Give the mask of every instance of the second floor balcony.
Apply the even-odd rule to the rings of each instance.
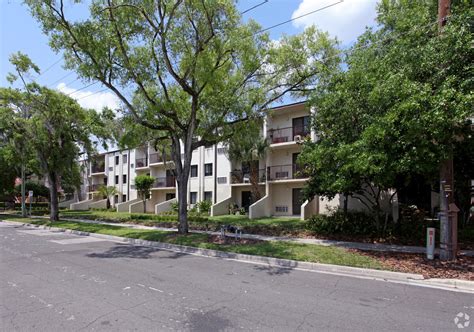
[[[148,166],[148,158],[144,157],[146,158],[137,158],[135,161],[136,168],[143,168]]]
[[[104,186],[101,184],[93,184],[88,186],[87,187],[87,192],[97,192],[101,186]]]
[[[161,153],[151,153],[149,156],[149,164],[154,164],[159,163],[168,162],[172,161],[171,156],[165,155]]]
[[[304,168],[296,164],[289,165],[281,165],[271,166],[267,167],[267,177],[268,181],[288,180],[295,179],[303,179],[308,178],[308,175],[304,172]]]
[[[99,161],[97,162],[93,162],[91,166],[91,172],[92,174],[97,173],[104,173],[105,171],[105,161]]]
[[[268,140],[270,144],[274,144],[290,142],[298,141],[310,136],[310,130],[308,126],[291,126],[293,127],[288,127],[268,130],[267,135]]]
[[[249,183],[253,182],[252,180],[256,179],[258,183],[265,182],[266,180],[266,170],[264,169],[257,169],[253,170],[235,170],[230,173],[231,184],[238,184]]]
[[[176,187],[176,178],[173,176],[169,176],[165,177],[156,177],[152,188],[165,188],[169,187],[172,188]]]

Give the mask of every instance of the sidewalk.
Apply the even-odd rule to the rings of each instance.
[[[242,238],[266,241],[285,241],[305,244],[309,244],[327,246],[335,246],[350,249],[354,249],[367,251],[391,252],[424,254],[427,248],[415,246],[394,245],[386,244],[379,244],[352,242],[329,240],[309,238],[282,237],[280,236],[270,236],[251,234],[242,234]],[[61,218],[61,220],[68,221],[72,221],[96,224],[102,224],[137,229],[143,229],[167,231],[177,231],[177,228],[170,228],[158,227],[120,223],[113,223],[83,219],[69,218]],[[215,235],[220,235],[220,232],[190,230],[190,233],[195,233]],[[459,254],[467,256],[474,257],[474,250],[460,250]],[[38,218],[49,219],[49,217],[35,216],[33,218]],[[440,251],[436,248],[436,252]]]

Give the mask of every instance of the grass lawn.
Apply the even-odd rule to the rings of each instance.
[[[358,267],[378,269],[387,269],[385,266],[375,259],[337,247],[328,247],[315,245],[291,243],[280,241],[273,241],[239,244],[220,244],[210,241],[210,237],[205,234],[198,234],[178,235],[173,232],[169,232],[154,230],[133,229],[117,226],[66,221],[51,222],[47,220],[31,218],[32,219],[10,216],[2,216],[2,219],[17,222],[25,222],[40,225],[52,226],[67,229],[132,238],[163,242],[224,251],[238,253],[313,262]]]
[[[305,221],[292,217],[270,217],[254,219],[250,219],[246,216],[230,215],[226,215],[211,217],[202,217],[198,220],[194,220],[190,214],[189,225],[190,229],[199,230],[210,230],[215,231],[219,230],[221,225],[229,224],[241,227],[245,233],[277,236],[280,235],[295,235],[306,232]],[[92,220],[99,219],[114,222],[135,223],[153,226],[153,225],[167,227],[172,227],[177,226],[177,216],[171,215],[160,215],[137,213],[133,213],[97,210],[85,211],[73,211],[68,210],[60,212],[60,216],[66,218],[88,219]]]

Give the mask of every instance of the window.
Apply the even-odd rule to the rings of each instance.
[[[108,169],[109,171],[113,171],[113,167],[109,167]]]
[[[196,204],[197,200],[197,192],[190,192],[190,204]]]
[[[204,193],[204,200],[209,201],[213,202],[212,201],[212,191],[207,191],[205,192]]]
[[[220,184],[226,184],[227,182],[227,177],[218,177],[217,179],[217,183]]]
[[[212,173],[212,168],[213,164],[211,163],[209,163],[204,165],[205,171],[204,169],[205,176],[212,176],[213,172]]]
[[[220,154],[225,154],[227,151],[228,150],[224,147],[219,147],[221,148],[217,148],[217,153]]]
[[[190,177],[197,177],[198,175],[198,165],[191,165],[191,173]]]
[[[127,154],[123,154],[125,155],[122,155],[122,160],[123,164],[126,164],[128,160],[127,158],[128,158]]]
[[[107,185],[107,177],[105,177],[103,183],[104,181],[104,185]]]
[[[119,165],[119,160],[120,162],[119,157],[119,156],[115,156],[115,165]]]
[[[127,176],[125,173],[123,176],[123,184],[126,184],[127,182]]]
[[[118,203],[118,195],[115,195],[114,198],[114,202],[117,203]]]
[[[126,202],[127,201],[127,197],[126,194],[123,194],[122,197],[122,202]]]
[[[119,183],[119,177],[117,174],[115,177],[115,185],[118,185]]]

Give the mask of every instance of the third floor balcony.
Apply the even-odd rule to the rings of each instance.
[[[310,135],[310,130],[308,126],[293,126],[289,127],[268,130],[267,135],[268,140],[270,144],[274,144],[292,142],[302,140]]]

